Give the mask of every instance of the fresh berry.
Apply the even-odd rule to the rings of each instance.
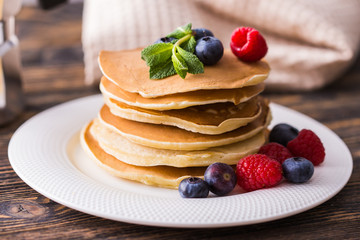
[[[297,137],[299,132],[296,128],[288,124],[282,123],[275,125],[270,132],[269,139],[270,142],[276,142],[286,147],[289,141],[290,141]]]
[[[232,52],[240,59],[247,62],[252,62],[257,61],[264,57],[267,53],[268,49],[266,42],[262,35],[255,29],[250,27],[242,27],[234,30],[234,32],[232,33],[230,45]]]
[[[220,40],[214,37],[210,36],[205,36],[207,37],[203,37],[198,40],[197,41],[195,49],[195,54],[204,65],[213,65],[219,61],[223,55],[224,49],[222,44]]]
[[[307,159],[312,162],[314,166],[316,166],[323,162],[325,158],[325,150],[323,145],[321,141],[317,135],[312,131],[307,129],[304,129],[299,132],[298,136],[287,144],[287,147],[293,155],[299,157],[303,157]]]
[[[205,198],[208,196],[209,192],[209,187],[207,183],[202,179],[197,177],[190,177],[182,180],[179,185],[178,190],[182,198]]]
[[[310,161],[305,158],[301,157],[294,157],[285,160],[282,165],[284,177],[286,179],[290,182],[295,183],[303,183],[307,181],[313,176],[314,170],[314,165]]]
[[[228,165],[224,163],[221,163],[217,162],[219,163],[214,163],[209,166],[206,170],[204,176],[204,178],[208,185],[211,192],[219,196],[223,196],[229,193],[233,190],[236,185],[237,180],[235,172],[233,168]]]
[[[208,36],[214,36],[214,35],[210,30],[203,28],[196,28],[198,29],[193,29],[192,31],[195,38],[195,40],[197,40],[203,37]]]
[[[282,168],[281,164],[277,161],[272,159],[265,155],[261,154],[252,154],[254,155],[249,155],[241,159],[236,166],[236,170],[238,185],[247,191],[252,191],[263,188],[267,188],[272,187],[278,184],[282,179]]]
[[[263,154],[266,155],[271,158],[276,160],[281,163],[282,163],[287,159],[292,157],[292,155],[290,151],[285,147],[282,145],[278,143],[272,142],[269,143],[261,147],[258,152],[259,154]]]
[[[159,43],[169,43],[175,40],[176,40],[176,38],[170,37],[163,37],[159,39],[154,42],[154,44]]]

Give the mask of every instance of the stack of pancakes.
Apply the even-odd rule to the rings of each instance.
[[[177,75],[158,80],[149,79],[149,69],[141,58],[141,50],[116,51],[118,52],[102,51],[99,57],[99,63],[103,76],[99,85],[105,102],[97,118],[84,127],[81,136],[82,147],[99,165],[118,177],[167,188],[177,188],[183,178],[191,176],[203,177],[206,167],[215,162],[222,162],[234,166],[242,156],[255,153],[266,141],[267,129],[271,116],[267,101],[258,95],[264,90],[264,82],[269,72],[269,65],[265,62],[245,63],[239,60],[229,51],[225,50],[223,58],[214,66],[206,66],[204,74],[188,75],[184,80]]]

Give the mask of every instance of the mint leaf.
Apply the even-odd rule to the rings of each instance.
[[[184,79],[186,76],[188,69],[188,67],[185,61],[181,56],[180,54],[176,52],[176,53],[172,55],[172,62],[174,66],[176,73],[180,75],[180,77]]]
[[[181,44],[180,46],[185,50],[192,53],[195,51],[196,43],[195,37],[193,35],[189,40]]]
[[[196,41],[192,33],[192,25],[190,22],[189,24],[179,27],[167,36],[176,39],[168,43],[159,43],[153,44],[143,49],[141,53],[141,57],[150,68],[149,73],[151,79],[161,79],[175,74],[179,74],[181,78],[185,78],[188,72],[193,74],[202,73],[204,72],[204,65],[193,52],[195,51]]]
[[[172,49],[174,45],[171,43],[158,43],[149,46],[142,50],[141,54],[141,58],[146,61],[146,64],[151,67],[152,66],[159,65],[159,64],[167,62],[170,57],[171,57],[172,53]]]
[[[190,22],[189,24],[176,28],[173,32],[167,35],[166,37],[173,37],[179,39],[187,35],[187,34],[191,34],[192,33],[191,26],[192,28],[192,24]]]
[[[160,79],[176,74],[176,72],[173,64],[171,58],[169,58],[166,63],[162,63],[158,65],[150,67],[149,74],[150,72],[150,78],[153,79]]]
[[[182,47],[177,47],[177,50],[178,52],[184,60],[185,61],[188,68],[188,72],[194,74],[203,73],[204,71],[204,66],[202,62],[198,59],[196,55],[181,48]]]

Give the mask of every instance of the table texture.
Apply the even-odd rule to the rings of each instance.
[[[34,115],[48,108],[70,100],[99,93],[97,86],[88,86],[84,85],[83,58],[81,43],[81,26],[82,4],[61,5],[55,9],[47,11],[25,6],[17,17],[17,32],[20,39],[23,66],[24,90],[26,105],[22,114],[14,121],[4,126],[0,126],[0,239],[225,239],[357,239],[360,234],[360,108],[360,59],[358,58],[351,68],[332,84],[324,89],[303,93],[282,93],[266,92],[262,94],[272,101],[303,113],[315,119],[333,130],[347,145],[351,151],[354,163],[353,173],[348,183],[336,196],[319,206],[305,212],[279,220],[264,223],[245,226],[211,229],[185,229],[142,226],[108,220],[82,213],[59,204],[41,195],[24,183],[15,173],[9,163],[7,149],[12,135],[19,126]]]

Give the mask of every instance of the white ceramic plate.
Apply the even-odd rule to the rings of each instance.
[[[47,197],[61,204],[86,213],[105,218],[132,223],[157,226],[176,227],[222,227],[258,223],[277,219],[300,213],[316,206],[331,198],[341,190],[347,182],[352,172],[352,157],[346,145],[337,135],[320,123],[302,114],[276,104],[271,104],[273,115],[272,125],[281,122],[289,123],[300,129],[305,128],[311,129],[319,135],[323,142],[326,150],[326,158],[323,164],[315,168],[315,173],[311,180],[304,184],[291,184],[284,182],[276,187],[242,194],[238,188],[230,196],[220,197],[211,197],[204,199],[184,199],[180,197],[178,191],[147,186],[142,184],[119,179],[109,175],[95,165],[85,154],[80,147],[78,134],[81,128],[89,121],[96,116],[103,102],[100,94],[75,100],[62,104],[47,110],[35,116],[23,124],[14,134],[9,145],[9,159],[13,168],[22,180],[35,190]]]

